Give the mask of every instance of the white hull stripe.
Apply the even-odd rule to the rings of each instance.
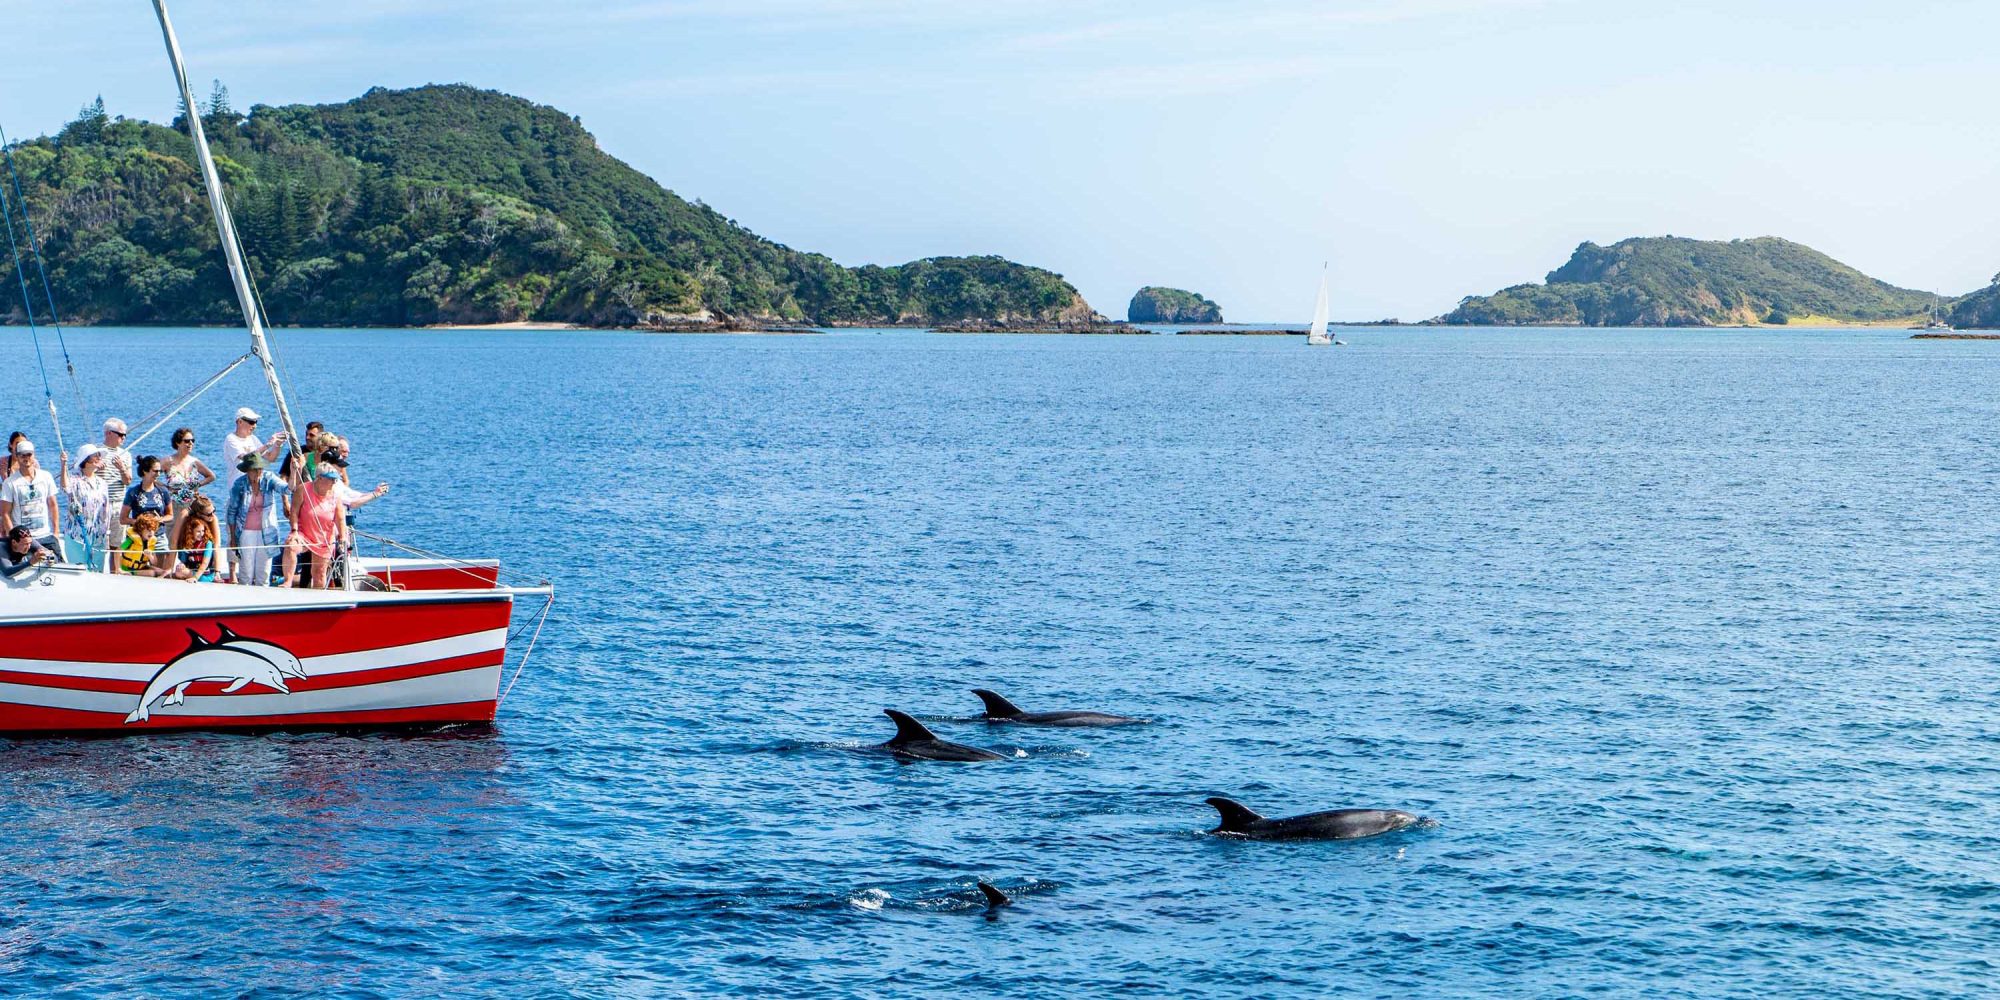
[[[359,671],[402,666],[503,649],[508,631],[505,627],[469,634],[382,648],[304,658],[300,661],[309,677],[324,677]],[[160,664],[98,662],[8,658],[0,657],[0,671],[56,676],[146,683],[161,670]]]
[[[502,668],[498,665],[370,684],[283,694],[255,689],[231,695],[187,696],[182,706],[155,705],[150,711],[152,718],[271,716],[410,708],[495,700]],[[0,703],[111,714],[122,717],[137,708],[137,695],[64,689],[0,683]]]

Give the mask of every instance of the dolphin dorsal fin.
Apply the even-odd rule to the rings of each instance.
[[[221,644],[226,644],[231,641],[242,638],[241,636],[233,632],[226,624],[218,623],[219,635],[216,641]]]
[[[207,639],[193,628],[187,628],[186,631],[190,638],[191,642],[191,649],[199,649],[217,644]]]
[[[1006,906],[1011,904],[1012,900],[1003,892],[991,884],[983,880],[977,880],[976,885],[987,901],[989,908]]]
[[[972,693],[979,697],[984,704],[986,717],[993,719],[1005,719],[1018,717],[1023,714],[1022,710],[1002,696],[992,691],[983,689],[973,689]]]
[[[1218,830],[1222,832],[1239,833],[1246,832],[1252,824],[1264,818],[1260,814],[1239,803],[1223,797],[1211,797],[1205,801],[1220,813],[1220,825]]]
[[[921,723],[907,714],[893,709],[884,709],[884,713],[895,722],[897,729],[896,735],[887,744],[892,746],[919,741],[934,741],[938,738]]]

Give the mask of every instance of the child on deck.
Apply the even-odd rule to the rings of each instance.
[[[156,564],[154,553],[155,537],[160,528],[161,518],[156,514],[148,512],[137,515],[128,526],[120,548],[118,565],[121,572],[138,576],[162,576],[162,571]]]

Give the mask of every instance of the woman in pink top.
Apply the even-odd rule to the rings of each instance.
[[[322,466],[310,486],[299,494],[294,520],[294,533],[285,558],[287,579],[280,586],[290,585],[298,550],[309,551],[313,554],[311,588],[326,589],[333,558],[338,550],[345,524],[346,506],[337,490],[340,480],[339,471],[329,466]]]

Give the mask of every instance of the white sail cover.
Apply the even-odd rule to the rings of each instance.
[[[1314,345],[1323,345],[1331,343],[1327,333],[1329,310],[1327,276],[1323,266],[1322,279],[1320,283],[1311,327],[1309,332],[1308,343]]]

